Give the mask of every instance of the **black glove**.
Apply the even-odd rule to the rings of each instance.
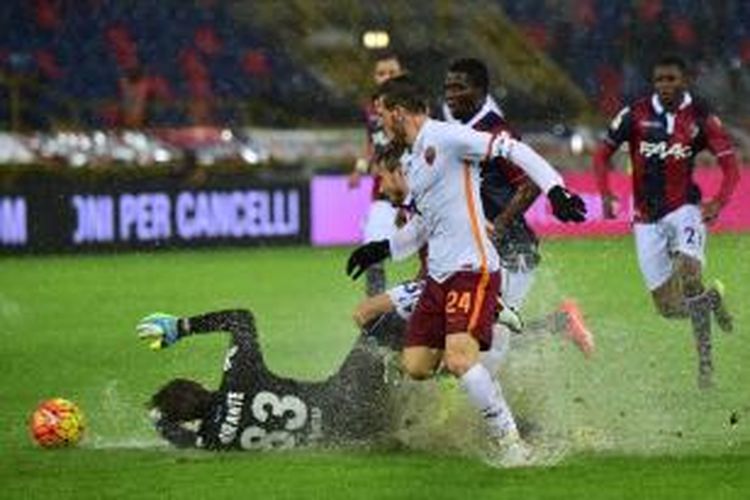
[[[346,272],[354,281],[366,270],[372,265],[382,261],[390,256],[390,246],[388,240],[381,240],[368,243],[361,246],[354,250],[347,261]]]
[[[587,212],[585,204],[581,197],[576,194],[569,191],[564,186],[556,185],[546,194],[552,206],[553,213],[557,219],[563,222],[574,222],[579,223],[585,221]]]

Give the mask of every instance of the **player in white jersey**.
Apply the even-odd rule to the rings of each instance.
[[[419,250],[420,267],[415,277],[390,288],[384,292],[374,296],[365,298],[355,308],[353,315],[354,322],[369,335],[378,336],[384,335],[381,331],[387,327],[397,330],[384,334],[393,340],[393,345],[400,347],[399,337],[403,336],[403,326],[413,312],[425,285],[426,270],[427,244]],[[388,197],[392,204],[400,209],[405,217],[405,222],[414,217],[418,217],[408,199],[409,188],[401,167],[401,158],[403,151],[396,147],[386,147],[376,155],[373,161],[373,172],[379,180],[381,193]],[[497,322],[505,326],[513,332],[520,333],[522,326],[521,318],[511,309],[503,306],[498,315]],[[488,362],[485,353],[484,362],[493,374],[498,366]],[[494,334],[492,342],[494,350],[496,341],[506,344],[505,340],[500,339]]]
[[[506,135],[495,135],[476,131],[464,126],[431,120],[426,113],[426,94],[408,77],[399,77],[386,82],[381,88],[383,126],[390,139],[410,148],[403,165],[411,195],[420,217],[415,217],[389,239],[366,244],[356,249],[347,262],[347,273],[355,279],[370,266],[390,256],[398,260],[412,254],[425,243],[429,244],[426,285],[408,325],[402,359],[403,368],[413,379],[429,378],[440,364],[459,379],[470,400],[481,412],[494,440],[510,452],[510,466],[526,458],[515,423],[501,392],[488,370],[479,361],[479,352],[489,347],[499,291],[499,257],[488,236],[479,193],[479,162],[488,158],[502,156],[518,164],[547,195],[552,204],[553,212],[560,220],[579,222],[585,220],[585,206],[582,200],[565,189],[561,177],[547,162],[526,145]]]

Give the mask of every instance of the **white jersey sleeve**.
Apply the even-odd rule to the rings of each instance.
[[[397,230],[389,239],[389,246],[392,259],[396,261],[404,260],[418,251],[427,242],[428,238],[427,229],[422,218],[418,215],[413,217],[402,227]]]
[[[553,187],[557,185],[564,185],[562,177],[546,160],[530,147],[524,143],[514,138],[506,132],[495,134],[473,130],[469,127],[457,127],[453,138],[455,147],[459,148],[464,158],[473,161],[485,161],[496,156],[500,156],[507,159],[522,169],[532,180],[536,185],[546,193]]]
[[[526,172],[535,184],[547,194],[552,187],[559,185],[562,186],[564,182],[560,174],[540,155],[529,146],[524,143],[509,136],[503,138],[499,138],[499,142],[503,140],[509,144],[503,146],[499,146],[503,156]]]
[[[498,136],[485,132],[476,130],[464,125],[454,124],[450,130],[450,134],[444,135],[444,139],[448,146],[455,149],[458,156],[470,161],[473,163],[487,160],[498,154],[495,150],[498,146],[497,141]]]

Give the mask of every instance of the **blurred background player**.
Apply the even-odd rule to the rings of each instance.
[[[501,295],[503,304],[516,311],[520,310],[533,283],[535,271],[541,259],[538,238],[527,222],[524,214],[539,196],[540,190],[519,167],[503,157],[495,157],[482,168],[481,178],[481,199],[485,214],[494,227],[493,242],[500,258],[501,272]],[[489,76],[487,66],[476,58],[461,58],[451,63],[444,79],[442,115],[447,122],[464,124],[478,130],[499,134],[504,132],[519,140],[518,136],[506,121],[502,111],[489,92]],[[543,319],[530,322],[529,327],[534,329],[541,328],[555,332],[564,331],[588,357],[594,350],[593,336],[585,326],[575,301],[566,300],[559,311]],[[497,365],[505,350],[502,342],[492,342],[499,350],[492,349],[487,356],[491,358],[497,357]]]
[[[732,318],[725,306],[721,284],[708,288],[703,285],[702,270],[705,263],[706,225],[712,223],[729,200],[739,180],[739,170],[731,141],[719,118],[711,112],[706,103],[689,93],[687,65],[682,59],[674,56],[665,56],[658,60],[652,70],[653,93],[637,100],[620,111],[612,121],[606,136],[594,154],[593,165],[602,199],[604,217],[613,217],[616,199],[610,189],[607,176],[611,157],[623,142],[627,142],[633,170],[633,191],[635,207],[634,234],[639,265],[658,312],[665,318],[691,318],[699,357],[698,383],[701,388],[711,386],[713,368],[711,354],[711,312],[722,330],[732,330]],[[710,200],[702,202],[701,190],[693,180],[694,161],[697,154],[706,149],[713,154],[721,167],[723,175],[721,187]]]
[[[374,94],[365,109],[366,127],[366,148],[363,156],[356,161],[355,167],[349,178],[350,187],[358,186],[362,175],[370,173],[373,155],[388,143],[388,139],[384,132],[378,108],[379,102],[378,96]],[[379,190],[377,177],[373,183],[372,201],[364,222],[364,242],[376,241],[389,237],[395,229],[397,211]],[[373,69],[373,81],[378,87],[386,81],[404,73],[404,69],[398,56],[393,53],[383,53],[378,56]],[[381,263],[369,269],[366,274],[366,296],[373,296],[383,292],[386,288],[385,268]]]
[[[389,239],[366,244],[354,250],[347,263],[347,274],[355,279],[371,265],[388,257],[401,258],[413,254],[427,242],[429,246],[426,285],[408,324],[402,358],[403,369],[414,379],[430,378],[440,364],[457,378],[486,423],[491,439],[502,453],[498,460],[501,465],[518,465],[528,460],[528,451],[520,440],[515,422],[499,386],[479,360],[479,353],[490,346],[499,290],[499,258],[487,234],[484,214],[479,199],[479,162],[498,155],[514,159],[548,193],[555,215],[563,221],[581,221],[585,219],[585,206],[580,198],[566,191],[558,173],[529,147],[505,134],[498,136],[430,119],[425,110],[428,95],[409,77],[400,77],[387,81],[382,87],[382,109],[383,127],[391,140],[408,146],[410,151],[403,163],[409,190],[420,217],[415,217]]]
[[[124,128],[133,129],[138,129],[143,127],[147,124],[148,106],[148,102],[150,91],[150,85],[149,80],[140,66],[136,66],[128,71],[119,81],[119,87],[121,99],[121,123]]]
[[[252,314],[246,310],[227,310],[180,318],[164,314],[153,314],[141,319],[136,328],[136,333],[154,349],[167,348],[188,336],[227,331],[232,336],[223,364],[223,372],[219,388],[211,391],[196,381],[179,378],[168,382],[153,395],[149,404],[156,428],[162,437],[177,447],[195,447],[213,450],[283,448],[310,445],[367,442],[377,442],[390,433],[393,416],[389,388],[385,380],[383,359],[360,338],[335,374],[322,382],[306,382],[278,376],[270,371],[265,364]]]

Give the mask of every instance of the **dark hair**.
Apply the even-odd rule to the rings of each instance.
[[[681,57],[675,54],[666,54],[659,57],[654,64],[652,68],[667,66],[673,66],[678,68],[683,74],[688,75],[688,66],[685,60]]]
[[[466,74],[472,85],[483,90],[485,92],[487,92],[489,87],[489,78],[487,66],[480,60],[475,58],[462,58],[456,60],[451,63],[448,69],[449,72],[461,73]]]
[[[374,165],[379,165],[389,172],[393,172],[400,167],[401,163],[400,159],[403,155],[404,151],[404,146],[393,141],[391,141],[385,146],[376,150],[373,160]]]
[[[412,113],[426,112],[428,106],[427,102],[428,98],[426,91],[409,75],[402,75],[385,81],[378,89],[377,95],[383,99],[383,104],[388,110],[392,109],[396,106],[401,106]]]
[[[185,422],[197,419],[203,419],[210,410],[214,394],[197,382],[186,379],[177,378],[172,380],[159,389],[151,398],[148,406],[159,410],[165,419],[174,422]]]
[[[398,54],[392,51],[382,51],[375,53],[374,58],[375,63],[388,60],[393,60],[397,61],[402,67],[403,65],[402,61]]]

